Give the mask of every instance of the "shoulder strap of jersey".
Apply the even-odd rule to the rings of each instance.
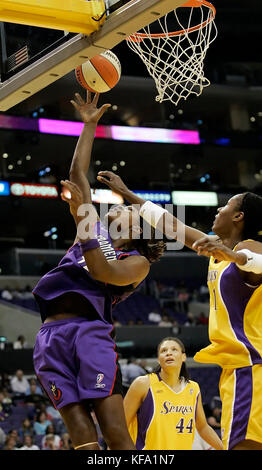
[[[150,384],[150,386],[152,386],[162,381],[160,380],[162,379],[160,379],[158,374],[153,372],[154,373],[149,374]]]

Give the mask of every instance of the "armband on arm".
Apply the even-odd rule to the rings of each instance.
[[[240,265],[236,263],[237,267],[242,270],[248,272],[252,272],[256,274],[261,274],[262,276],[262,254],[259,254],[251,251],[247,249],[243,249],[236,252],[239,253],[243,253],[247,256],[247,261],[244,265]]]
[[[146,222],[155,228],[163,215],[169,212],[165,209],[164,209],[156,204],[155,204],[150,201],[146,201],[142,206],[140,209],[139,214]]]
[[[84,253],[88,251],[93,249],[100,248],[100,245],[98,240],[96,239],[91,239],[84,242],[80,242],[80,246],[83,256],[84,254]]]

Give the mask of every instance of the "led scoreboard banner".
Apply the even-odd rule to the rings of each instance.
[[[156,128],[119,126],[115,125],[98,125],[96,129],[95,137],[102,139],[110,139],[118,141],[145,142],[173,144],[179,144],[200,145],[200,137],[198,131],[175,129]],[[76,137],[80,136],[84,125],[83,122],[48,119],[41,118],[37,119],[8,115],[0,115],[0,129],[12,129],[38,132],[44,134],[50,134]]]
[[[141,190],[134,190],[133,192],[138,196],[144,200],[148,200],[154,203],[158,203],[162,204],[171,203],[171,193],[166,191],[159,191]]]
[[[204,206],[209,207],[218,206],[218,195],[216,192],[204,191],[172,191],[172,202],[174,205],[191,206]]]
[[[0,196],[6,196],[10,195],[9,183],[4,181],[0,181]]]
[[[37,184],[21,182],[14,182],[0,181],[0,196],[8,196],[23,197],[46,198],[57,199],[59,196],[59,191],[58,186],[54,185],[41,184]],[[101,189],[91,188],[92,201],[96,203],[118,204],[122,204],[124,202],[122,196],[119,195],[108,189]],[[68,195],[69,191],[67,190],[63,192]]]
[[[58,190],[57,186],[53,185],[34,184],[28,183],[23,183],[11,182],[10,185],[10,194],[14,196],[32,197],[51,198],[57,198],[58,196]]]
[[[159,204],[165,204],[170,203],[175,205],[194,206],[208,206],[210,207],[218,205],[218,195],[216,192],[204,191],[174,191],[170,192],[166,191],[138,190],[133,190],[134,193],[143,199]],[[14,182],[0,181],[0,196],[32,197],[49,198],[57,199],[59,196],[59,191],[58,186],[54,185],[28,183],[24,182]],[[91,188],[92,201],[96,203],[121,204],[124,202],[123,198],[109,189]]]

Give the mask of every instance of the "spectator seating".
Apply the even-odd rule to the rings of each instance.
[[[212,366],[210,367],[193,367],[189,368],[190,378],[198,382],[201,392],[203,404],[210,404],[214,396],[219,396],[218,386],[221,369],[218,367]],[[12,406],[12,412],[5,420],[0,422],[0,426],[6,434],[13,429],[20,429],[22,425],[22,421],[27,417],[32,413],[32,405],[28,405],[21,400],[15,405],[17,406]],[[42,435],[40,436],[34,436],[34,439],[36,446],[37,444],[41,450],[41,444],[43,437]],[[60,419],[53,418],[52,422],[54,425],[55,429]]]

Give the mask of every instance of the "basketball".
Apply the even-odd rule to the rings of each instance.
[[[119,60],[115,54],[112,51],[108,50],[94,57],[88,61],[78,66],[75,70],[76,79],[82,87],[92,92],[99,93],[103,93],[108,91],[112,89],[118,82],[121,76],[121,65]]]

